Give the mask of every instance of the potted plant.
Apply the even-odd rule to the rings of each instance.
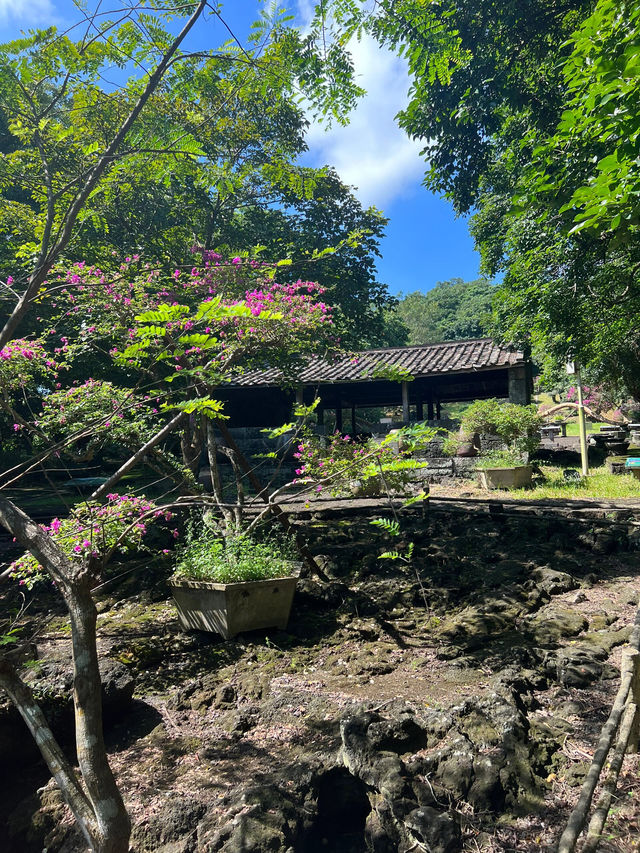
[[[510,489],[528,486],[531,482],[532,468],[528,463],[529,455],[537,449],[540,439],[539,431],[543,418],[537,411],[535,405],[523,406],[495,399],[475,401],[463,415],[461,430],[469,433],[473,432],[499,437],[503,447],[490,450],[482,449],[476,466],[481,484],[485,489]]]
[[[179,552],[174,573],[169,582],[177,609],[179,620],[183,628],[215,632],[228,639],[244,631],[273,627],[284,629],[288,622],[300,564],[292,561],[288,547],[272,541],[257,541],[244,534],[221,537],[205,525],[198,536],[190,534],[185,545]]]

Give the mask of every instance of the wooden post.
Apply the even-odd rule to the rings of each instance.
[[[340,398],[338,399],[335,410],[336,414],[336,430],[342,433],[343,427],[342,406]]]
[[[352,404],[351,409],[351,425],[352,439],[356,434],[356,408],[355,404]]]
[[[423,402],[421,398],[418,398],[416,405],[416,418],[419,422],[424,420],[424,413]]]
[[[640,652],[636,650],[625,652],[625,656],[629,659],[632,670],[632,675],[628,701],[636,705],[636,708],[640,708]],[[640,711],[636,711],[627,746],[627,753],[638,753],[640,740]]]
[[[317,410],[316,408],[317,419],[317,423],[320,427],[324,425],[324,408],[322,405],[318,405]]]
[[[436,419],[439,420],[441,419],[441,404],[439,400],[438,400],[436,404]]]
[[[410,418],[409,399],[409,391],[408,382],[404,381],[402,383],[402,398],[403,420],[404,423],[409,423]]]
[[[433,402],[430,398],[428,401],[428,420],[433,422],[434,418],[434,409]]]

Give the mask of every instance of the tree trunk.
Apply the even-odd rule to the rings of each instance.
[[[24,720],[38,746],[43,757],[71,809],[73,814],[89,845],[93,847],[93,840],[97,827],[92,807],[80,785],[74,771],[52,733],[40,707],[34,698],[31,690],[20,678],[11,664],[5,660],[0,660],[0,686],[4,689]]]
[[[207,417],[206,422],[206,442],[212,487],[212,493],[217,506],[224,518],[226,527],[229,528],[233,525],[233,513],[225,506],[223,489],[217,459],[217,455],[218,447],[215,436],[215,430],[211,421]]]
[[[74,583],[67,601],[71,623],[74,675],[75,732],[78,761],[85,787],[94,812],[97,825],[94,836],[94,850],[98,853],[128,853],[131,828],[130,820],[109,764],[104,742],[102,712],[102,689],[98,661],[96,638],[97,611],[90,591],[88,575],[84,574],[80,580]]]
[[[102,694],[96,642],[96,626],[97,614],[91,593],[91,574],[89,565],[71,561],[47,533],[9,500],[0,496],[0,521],[38,561],[55,581],[69,611],[72,636],[76,741],[79,766],[86,789],[86,797],[70,766],[53,738],[43,717],[27,688],[9,667],[4,666],[0,671],[0,684],[9,694],[26,722],[86,837],[95,853],[127,853],[129,847],[130,821],[108,762],[102,728]]]
[[[196,415],[192,415],[185,424],[181,439],[181,450],[185,467],[189,469],[197,480],[200,463],[200,458],[202,450],[203,438],[201,426],[196,419]]]

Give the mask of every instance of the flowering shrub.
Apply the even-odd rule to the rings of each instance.
[[[137,327],[132,337],[136,339],[121,351],[114,347],[110,353],[121,365],[140,365],[144,360],[165,361],[175,370],[174,376],[197,376],[209,386],[219,384],[232,372],[240,372],[255,367],[272,367],[331,346],[331,308],[317,298],[325,291],[317,284],[300,281],[289,285],[271,284],[245,292],[242,300],[226,300],[219,296],[207,298],[193,310],[187,305],[162,303],[136,317]]]
[[[140,549],[149,524],[160,519],[170,521],[173,513],[158,508],[146,498],[112,493],[107,496],[107,504],[84,503],[72,510],[70,516],[65,519],[54,518],[49,525],[42,525],[42,529],[51,536],[70,559],[86,561],[90,557],[97,558],[104,556],[114,549],[122,553]],[[30,553],[26,553],[10,564],[11,576],[29,588],[46,576],[43,568]]]
[[[107,440],[112,444],[124,444],[127,448],[142,442],[152,431],[151,414],[158,411],[155,399],[148,395],[143,399],[136,396],[128,389],[120,388],[107,381],[89,379],[84,383],[55,391],[43,399],[42,412],[35,423],[48,440],[55,441],[71,432],[76,433],[86,430],[82,438],[86,450],[92,450]]]
[[[367,485],[376,491],[386,486],[391,490],[402,490],[409,481],[409,471],[421,465],[413,459],[399,457],[392,447],[393,436],[385,438],[381,443],[373,439],[363,442],[354,442],[348,434],[344,436],[336,432],[326,442],[319,436],[307,435],[299,442],[293,455],[298,460],[299,466],[296,470],[296,483],[317,483],[316,492],[322,492],[325,488],[334,496],[343,495],[353,491],[355,482],[359,482],[361,490],[367,491]]]
[[[329,321],[330,308],[316,298],[323,292],[315,283],[276,284],[269,279],[264,264],[248,259],[235,258],[225,262],[219,254],[194,247],[193,251],[201,254],[202,261],[189,269],[177,269],[167,275],[135,254],[110,271],[78,261],[69,269],[59,269],[48,284],[53,286],[48,298],[57,324],[73,327],[78,340],[110,339],[114,342],[113,353],[118,356],[136,337],[136,322],[139,315],[165,306],[186,308],[184,313],[190,315],[195,306],[216,300],[226,306],[246,305],[248,309],[243,323],[237,316],[220,317],[221,323],[212,323],[200,312],[194,316],[186,316],[165,331],[185,332],[201,326],[198,331],[211,327],[205,334],[224,332],[217,341],[220,345],[228,345],[227,337],[233,340],[239,330],[243,335],[257,333],[249,319],[277,310],[284,312],[282,318],[287,326],[304,329],[310,322],[313,327]]]
[[[39,339],[16,339],[5,345],[0,351],[0,385],[5,389],[13,391],[23,388],[29,388],[33,389],[35,384],[55,381],[60,365],[54,356],[49,354]]]
[[[604,412],[614,409],[619,401],[616,400],[611,392],[601,386],[589,386],[583,385],[582,389],[583,403],[598,412]],[[567,402],[577,402],[578,396],[578,392],[576,386],[570,386],[567,392]]]

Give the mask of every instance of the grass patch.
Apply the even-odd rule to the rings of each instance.
[[[577,420],[566,423],[566,432],[567,436],[579,436],[579,425]],[[601,427],[608,425],[602,422],[594,422],[596,423],[586,422],[586,432],[599,432]]]
[[[629,474],[616,475],[609,473],[606,467],[594,468],[585,480],[578,482],[569,482],[565,480],[562,473],[564,469],[552,466],[540,466],[544,476],[544,480],[529,490],[519,490],[517,494],[524,499],[533,500],[549,498],[570,499],[615,499],[636,498],[640,497],[640,481],[635,479],[633,475]],[[513,497],[517,492],[510,492]]]

